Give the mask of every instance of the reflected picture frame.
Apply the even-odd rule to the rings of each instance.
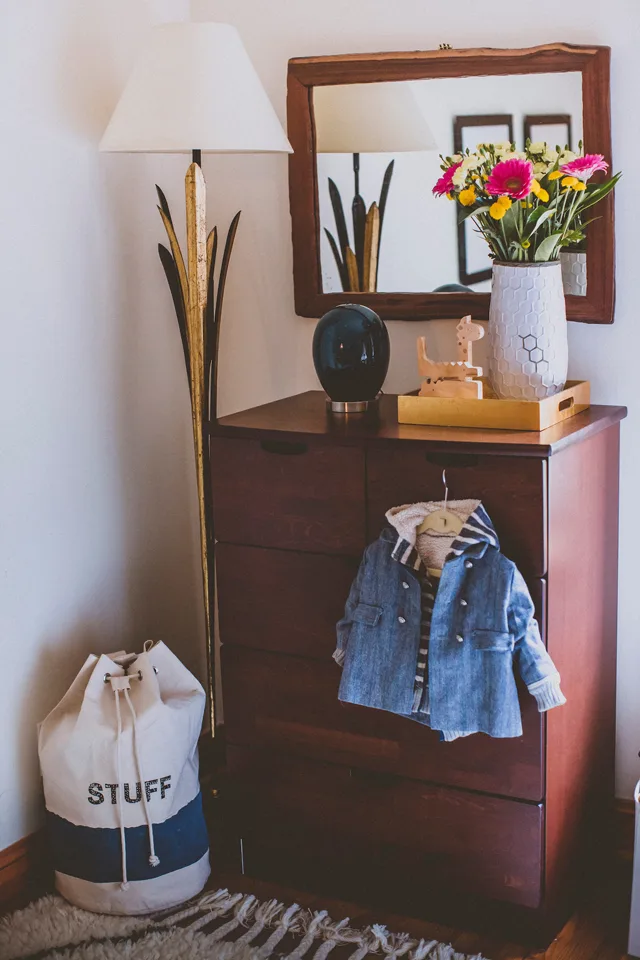
[[[559,145],[560,147],[569,146],[570,149],[574,149],[572,127],[572,117],[568,114],[538,114],[536,115],[526,115],[523,119],[523,143],[526,144],[527,140],[534,142],[541,140],[550,140],[548,133],[544,128],[558,127],[562,130],[553,141],[553,146]],[[535,128],[543,128],[538,130]]]
[[[467,115],[455,116],[453,124],[453,153],[460,154],[468,147],[474,150],[479,138],[466,137],[465,133],[469,130],[488,129],[492,131],[489,138],[482,137],[483,142],[491,142],[496,143],[506,141],[513,142],[513,114],[490,114],[486,115]],[[490,265],[487,269],[474,271],[469,269],[469,247],[470,233],[475,229],[469,218],[457,223],[458,276],[460,284],[468,286],[489,280],[493,277]],[[453,212],[457,219],[457,208]]]

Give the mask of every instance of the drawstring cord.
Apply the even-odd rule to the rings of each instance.
[[[144,787],[145,781],[144,773],[138,747],[137,722],[137,718],[136,713],[129,695],[129,691],[125,687],[124,692],[125,698],[130,710],[132,719],[134,751],[138,773],[140,779],[142,800],[149,834],[149,843],[150,849],[149,864],[154,867],[159,865],[160,861],[155,852],[153,825],[146,788]]]
[[[122,775],[121,758],[121,749],[122,725],[120,703],[120,688],[114,685],[113,681],[122,679],[124,678],[112,678],[111,681],[114,692],[117,722],[116,755],[116,769],[119,795],[118,810],[119,824],[121,843],[122,877],[121,889],[126,890],[129,886],[127,875],[126,848],[126,839],[124,821],[124,787]]]
[[[141,796],[148,829],[150,850],[149,863],[153,868],[161,863],[155,852],[153,825],[145,785],[145,779],[138,747],[137,724],[137,716],[129,695],[130,681],[134,676],[107,677],[114,693],[117,723],[116,752],[116,767],[119,797],[118,810],[119,826],[121,841],[122,875],[121,889],[126,891],[129,887],[126,858],[126,835],[124,823],[124,788],[121,757],[122,724],[120,694],[122,690],[132,718],[132,736],[136,763],[140,784]]]

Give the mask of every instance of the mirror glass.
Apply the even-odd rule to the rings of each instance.
[[[322,292],[356,291],[413,293],[456,291],[489,292],[491,263],[485,243],[476,232],[470,219],[458,225],[456,206],[445,197],[434,197],[431,190],[441,174],[439,154],[449,156],[483,142],[513,141],[519,151],[527,138],[577,150],[582,137],[582,75],[578,72],[525,75],[441,78],[407,81],[315,87],[313,93],[320,224]],[[586,295],[586,284],[571,292]],[[333,245],[343,265],[339,268]]]

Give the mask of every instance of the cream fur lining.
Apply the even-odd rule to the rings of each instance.
[[[421,502],[392,508],[386,514],[387,519],[401,537],[417,549],[419,555],[425,566],[439,569],[443,567],[455,536],[425,534],[417,535],[417,529],[427,516],[445,507],[445,501],[434,501],[430,502]],[[449,500],[446,505],[447,509],[458,516],[464,524],[477,508],[481,500]]]

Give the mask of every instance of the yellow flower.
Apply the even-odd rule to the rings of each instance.
[[[512,200],[508,196],[504,195],[499,197],[496,202],[504,207],[505,211],[509,209],[512,205]]]
[[[446,195],[448,200],[454,200],[454,193],[450,192],[449,191]]]
[[[570,176],[566,176],[561,180],[561,185],[565,187],[574,187],[578,181],[576,177]]]
[[[524,240],[521,245],[523,249],[527,249],[530,248],[531,244],[529,240]]]
[[[459,199],[460,203],[464,206],[471,206],[475,202],[476,198],[476,193],[475,188],[472,186],[462,190],[459,195]]]
[[[522,200],[521,203],[521,207],[524,209],[530,208],[534,205],[532,203],[528,201]]]
[[[573,190],[576,191],[583,191],[586,189],[586,185],[583,181],[578,181],[577,183],[573,185]]]
[[[562,171],[558,170],[553,170],[548,176],[549,181],[554,181],[558,179],[563,176],[563,175]]]
[[[502,219],[505,215],[508,209],[502,204],[496,201],[491,206],[489,212],[490,215],[493,219],[498,220]]]
[[[541,187],[538,181],[534,179],[532,182],[531,189],[532,193],[542,202],[548,202],[549,198],[549,194],[547,190]]]

